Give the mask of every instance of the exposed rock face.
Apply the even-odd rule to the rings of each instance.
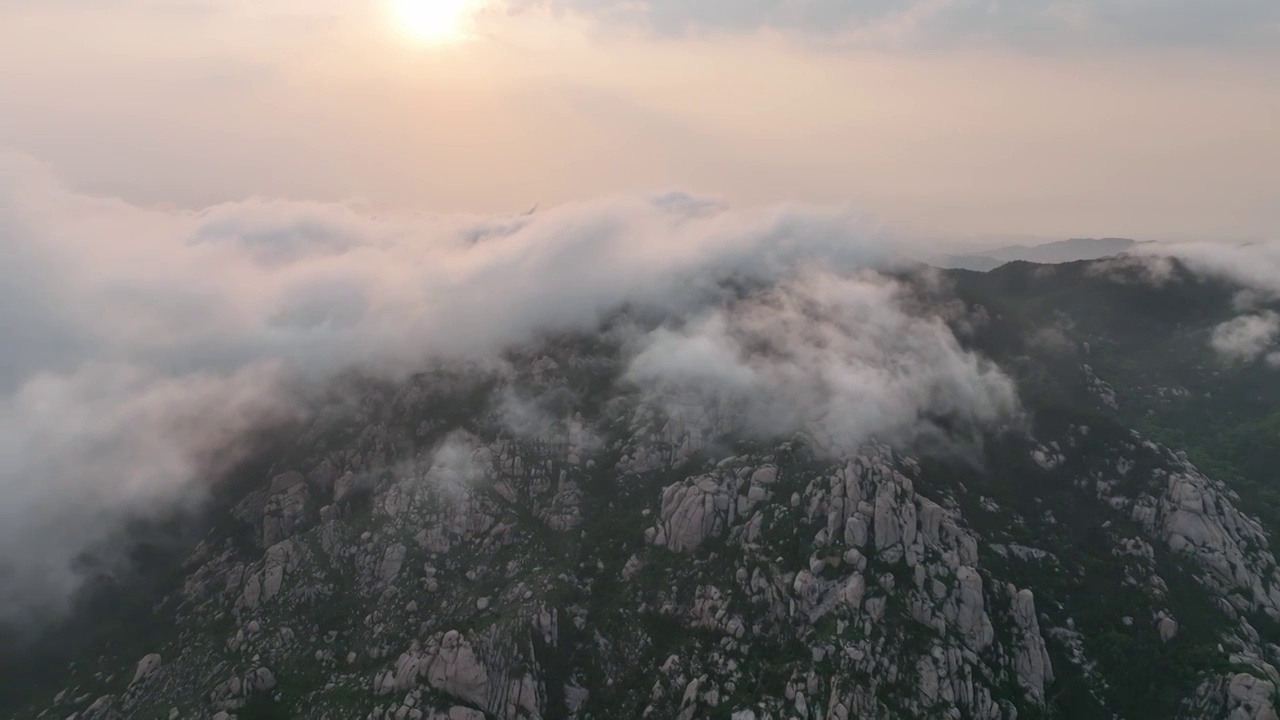
[[[1040,633],[1035,607],[1033,593],[1027,588],[1014,593],[1011,586],[1013,614],[1017,629],[1022,636],[1020,646],[1016,649],[1015,664],[1018,683],[1034,700],[1043,702],[1046,685],[1053,680],[1052,668],[1045,642]]]
[[[209,705],[222,711],[230,711],[243,708],[254,694],[267,692],[275,688],[277,683],[271,671],[264,667],[260,667],[241,676],[234,676],[215,686],[208,696]]]
[[[381,585],[391,586],[399,575],[407,553],[407,546],[400,544],[396,544],[387,549],[378,570],[377,580]]]
[[[1163,494],[1136,499],[1131,512],[1135,519],[1151,532],[1162,537],[1172,551],[1188,556],[1207,571],[1201,578],[1225,597],[1241,612],[1261,611],[1274,620],[1280,620],[1280,570],[1268,548],[1267,536],[1257,521],[1241,513],[1227,496],[1225,488],[1203,476],[1192,466],[1178,458],[1181,468],[1165,476],[1165,490]]]
[[[388,671],[375,691],[379,694],[399,694],[411,689],[420,677],[433,688],[482,708],[496,717],[505,718],[539,718],[541,706],[538,689],[532,677],[528,676],[513,680],[496,673],[491,676],[490,670],[481,662],[472,646],[455,630],[432,637],[420,654],[416,653],[403,654],[398,661],[394,672]]]
[[[1230,679],[1227,692],[1229,700],[1229,720],[1277,720],[1277,712],[1273,704],[1276,694],[1276,684],[1268,680],[1261,679],[1248,674],[1240,673]]]
[[[280,475],[272,479],[263,511],[262,524],[262,541],[264,546],[270,547],[290,537],[306,523],[309,506],[310,493],[304,477],[300,473],[292,472]]]
[[[730,479],[730,488],[723,487],[715,476],[702,476],[667,488],[663,493],[658,525],[645,535],[656,545],[667,547],[676,552],[695,549],[707,538],[722,534],[733,520],[735,507],[736,484]]]
[[[160,655],[156,654],[150,654],[138,661],[131,685],[135,685],[150,678],[161,669],[162,659]]]

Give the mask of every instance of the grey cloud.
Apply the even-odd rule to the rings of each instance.
[[[201,500],[203,487],[190,481],[199,473],[226,470],[239,459],[237,440],[258,426],[290,417],[293,411],[281,396],[278,371],[265,363],[228,375],[199,373],[169,378],[135,366],[88,362],[68,372],[38,374],[28,379],[16,393],[0,399],[0,495],[0,619],[41,617],[59,610],[81,582],[74,568],[82,553],[106,543],[131,520],[192,506]]]
[[[341,207],[304,203],[254,201],[221,206],[200,214],[201,223],[188,242],[195,244],[238,243],[259,261],[268,264],[280,264],[292,262],[314,255],[341,254],[363,243],[361,220],[353,211]]]
[[[638,3],[621,0],[528,0],[514,4],[549,4],[595,15],[606,21],[640,23],[662,33],[711,32],[742,32],[765,28],[794,30],[831,37],[849,34],[866,42],[946,44],[997,41],[1038,48],[1048,44],[1256,44],[1275,39],[1280,28],[1280,6],[1267,0],[1135,0],[1127,2],[1100,0],[901,0],[735,0],[650,0]]]
[[[495,417],[504,430],[517,438],[526,440],[551,441],[562,445],[569,453],[580,453],[586,450],[599,448],[603,442],[594,430],[585,424],[580,416],[571,412],[578,399],[563,388],[552,389],[541,393],[532,393],[512,385],[506,385],[496,396]]]
[[[274,326],[295,328],[302,330],[331,330],[335,328],[353,328],[362,320],[369,308],[369,300],[365,287],[346,278],[330,279],[319,278],[306,281],[283,296],[278,310],[268,321]]]
[[[654,203],[660,207],[667,209],[673,212],[693,217],[713,214],[728,209],[723,203],[715,200],[693,196],[682,192],[671,192],[654,197]]]

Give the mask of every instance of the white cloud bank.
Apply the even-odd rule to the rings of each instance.
[[[1227,279],[1242,285],[1265,297],[1280,298],[1280,239],[1271,241],[1237,244],[1203,242],[1195,243],[1175,243],[1140,246],[1143,252],[1177,258],[1194,271],[1205,275]]]
[[[892,442],[907,442],[937,429],[932,419],[945,417],[967,428],[992,424],[1013,416],[1019,406],[1013,382],[993,365],[962,349],[952,331],[939,316],[923,316],[910,311],[910,292],[899,283],[871,271],[848,276],[813,271],[784,279],[770,290],[735,303],[704,309],[679,327],[652,332],[629,369],[628,379],[645,387],[663,388],[713,398],[737,409],[747,425],[741,429],[767,437],[785,436],[802,430],[828,450],[847,453],[871,438]]]
[[[250,200],[194,212],[142,207],[70,192],[41,166],[17,156],[0,159],[0,395],[0,618],[30,616],[59,606],[76,587],[75,558],[111,539],[128,521],[199,503],[209,475],[237,460],[235,449],[263,423],[295,416],[300,393],[352,368],[390,378],[420,369],[431,358],[482,358],[545,332],[592,329],[606,313],[628,304],[690,321],[670,326],[644,341],[632,375],[657,379],[684,357],[686,370],[712,373],[719,385],[745,388],[762,408],[825,424],[843,438],[900,430],[918,415],[937,412],[984,420],[1013,402],[1008,382],[961,349],[943,324],[905,311],[894,284],[873,275],[841,280],[835,275],[896,262],[898,252],[865,231],[858,215],[846,209],[785,206],[740,211],[687,197],[618,198],[568,205],[526,216],[492,218],[383,215],[356,205]],[[729,278],[781,287],[754,302],[730,304],[719,281]],[[771,361],[745,353],[747,344],[773,343]],[[801,272],[812,263],[826,274]]]
[[[1213,333],[1211,341],[1212,347],[1228,360],[1243,362],[1251,362],[1263,356],[1280,338],[1280,314],[1268,311],[1258,314],[1242,315],[1218,326]],[[1280,351],[1276,354],[1268,354],[1268,360],[1274,364],[1273,360],[1280,359]]]

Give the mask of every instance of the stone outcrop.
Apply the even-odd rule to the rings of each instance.
[[[465,701],[503,720],[522,718],[536,720],[541,717],[541,698],[539,688],[531,676],[512,678],[484,664],[471,644],[457,631],[436,634],[421,648],[401,655],[393,668],[374,677],[374,692],[378,695],[402,694],[412,689],[421,681],[433,688]]]
[[[155,653],[146,655],[137,664],[133,678],[130,684],[132,686],[147,680],[160,671],[162,664],[162,659],[160,655]]]
[[[263,509],[262,526],[262,541],[264,546],[270,547],[290,537],[307,523],[310,498],[310,492],[305,479],[300,473],[292,472],[277,476],[271,481],[267,499]]]

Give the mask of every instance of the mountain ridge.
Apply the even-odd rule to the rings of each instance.
[[[848,445],[829,417],[782,430],[754,421],[752,413],[787,409],[709,392],[705,379],[651,389],[624,340],[631,317],[617,316],[597,333],[554,337],[510,353],[503,366],[425,372],[400,385],[368,385],[355,406],[300,427],[226,501],[223,523],[186,557],[175,588],[149,607],[173,629],[103,648],[62,679],[59,700],[26,704],[86,720],[125,717],[537,718],[542,717],[975,717],[1274,718],[1280,605],[1271,478],[1266,458],[1210,478],[1197,463],[1232,461],[1215,437],[1263,423],[1280,403],[1266,365],[1224,366],[1208,342],[1213,328],[1235,316],[1238,287],[1175,266],[1163,285],[1144,283],[1139,269],[1105,260],[1046,265],[1015,262],[988,273],[944,272],[942,285],[905,273],[895,291],[909,314],[944,322],[965,351],[996,365],[1016,385],[1021,411],[969,417],[945,404],[927,407],[910,435],[886,425]],[[746,288],[725,317],[752,320],[789,298]],[[1208,415],[1229,423],[1185,450],[1173,443]],[[807,346],[760,346],[743,325],[746,357],[786,358]],[[845,315],[825,316],[808,294],[804,313],[837,342]]]

